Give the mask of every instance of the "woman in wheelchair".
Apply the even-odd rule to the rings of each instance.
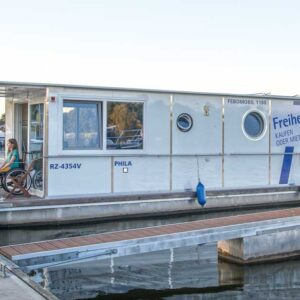
[[[4,161],[0,166],[0,172],[1,174],[6,173],[10,170],[14,168],[19,168],[19,158],[18,145],[16,139],[12,138],[10,139],[8,139],[7,148],[8,148],[7,157]]]
[[[8,150],[7,154],[7,158],[4,160],[0,166],[0,175],[1,187],[6,191],[15,195],[22,194],[25,187],[27,187],[27,177],[22,177],[25,172],[22,168],[21,163],[19,158],[18,145],[16,139],[10,138],[12,139],[8,139],[7,146]]]

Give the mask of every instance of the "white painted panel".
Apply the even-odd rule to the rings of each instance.
[[[300,185],[300,171],[299,173],[300,167],[300,155],[298,154],[294,155],[293,156],[292,163],[290,172],[289,181],[288,183],[291,184]]]
[[[281,175],[284,156],[285,155],[272,155],[271,158],[271,184],[279,184]],[[293,184],[300,185],[300,171],[299,173],[300,165],[300,155],[296,154],[297,155],[293,155],[292,162],[290,170],[288,184]]]
[[[300,105],[299,101],[283,100],[272,100],[271,127],[272,128],[271,135],[271,148],[272,153],[285,153],[285,147],[290,146],[294,146],[294,152],[300,152]]]
[[[272,155],[271,158],[271,184],[279,184],[281,172],[283,160],[283,155]]]
[[[170,96],[162,94],[150,94],[147,102],[145,103],[146,107],[146,114],[144,119],[145,137],[145,149],[147,154],[170,154]]]
[[[168,157],[115,157],[114,162],[114,192],[129,192],[146,191],[144,192],[156,191],[169,190],[170,184],[170,170],[169,172],[170,165]],[[128,173],[123,173],[127,169]]]
[[[62,145],[62,140],[60,143],[60,139],[62,139],[62,131],[61,133],[59,129],[63,127],[58,125],[62,122],[62,111],[60,111],[60,107],[59,103],[60,99],[56,96],[55,97],[56,101],[48,103],[48,123],[45,128],[48,128],[48,155],[57,155],[58,151],[58,145]]]
[[[119,91],[113,91],[113,99],[117,99],[121,100],[123,99],[127,101],[144,101],[145,108],[144,109],[144,149],[143,153],[152,154],[166,154],[170,153],[170,95],[161,93],[160,94],[141,92]],[[140,149],[139,151],[132,151],[135,153],[141,153]],[[128,150],[126,153],[132,154]],[[118,155],[118,151],[114,152]]]
[[[62,143],[63,117],[62,113],[63,109],[63,98],[69,99],[103,101],[103,131],[102,138],[105,139],[106,121],[106,101],[142,101],[144,104],[144,150],[123,150],[122,153],[131,154],[133,153],[166,154],[170,153],[170,96],[166,94],[143,93],[120,91],[108,91],[94,90],[89,93],[83,90],[75,91],[71,89],[62,90],[58,89],[50,90],[50,96],[55,96],[57,100],[49,103],[49,124],[48,128],[49,136],[49,155],[59,155],[96,154],[116,154],[121,153],[120,150],[117,151],[101,149],[91,150],[71,150],[73,151],[62,150]],[[104,139],[102,144],[106,145]]]
[[[178,157],[173,157],[172,167],[173,171],[172,179],[173,185],[173,190],[186,190],[188,189],[195,190],[198,183],[198,173],[197,160],[196,156],[188,156],[182,157],[176,156]],[[222,183],[222,158],[215,156],[207,156],[198,158],[199,166],[199,173],[201,182],[205,185],[206,188],[217,187],[221,187]]]
[[[299,101],[289,100],[273,100],[271,104],[272,105],[271,122],[271,152],[277,154],[286,152],[286,147],[293,147],[295,149],[289,148],[290,152],[297,153],[293,155],[291,167],[288,163],[283,167],[284,155],[273,155],[271,159],[272,164],[271,173],[272,175],[271,180],[272,184],[279,184],[281,175],[284,169],[285,174],[288,178],[287,182],[283,181],[288,184],[300,184],[300,175],[299,168],[300,166],[298,153],[300,152],[300,105]]]
[[[222,99],[219,97],[204,96],[182,95],[174,95],[173,100],[173,154],[220,154],[222,151]],[[178,128],[176,122],[178,116],[183,113],[189,113],[193,119],[193,126],[189,132],[181,132]]]
[[[263,185],[267,185],[269,176],[269,163],[267,155],[234,155],[232,156],[225,156],[224,161],[224,183],[225,187],[241,187]]]
[[[49,179],[48,192],[48,196],[69,195],[87,195],[92,194],[107,193],[111,192],[111,178],[110,174],[111,164],[111,158],[107,157],[76,157],[72,158],[49,158],[48,169]]]
[[[99,102],[112,99],[112,91],[98,90],[91,90],[64,88],[49,88],[48,107],[48,113],[49,119],[48,130],[49,144],[48,151],[49,155],[57,155],[66,154],[70,155],[83,154],[99,154],[104,152],[101,150],[80,150],[64,151],[62,150],[63,130],[63,98],[71,99],[92,101],[99,101]],[[55,101],[50,100],[51,96],[55,96]],[[101,137],[103,138],[104,135],[102,131]]]
[[[269,153],[269,139],[268,116],[268,101],[266,100],[253,99],[239,98],[225,98],[224,109],[224,150],[225,154],[240,153]],[[247,137],[246,136],[243,131],[243,118],[246,114],[252,110],[256,110],[260,112],[265,118],[265,125],[267,129],[265,133],[261,139],[257,140],[252,140]]]

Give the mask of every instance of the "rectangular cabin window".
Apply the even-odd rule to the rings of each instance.
[[[107,102],[107,149],[110,150],[120,149],[124,150],[135,149],[143,149],[143,103],[137,102]]]
[[[29,152],[31,156],[31,158],[37,158],[41,156],[42,155],[43,143],[43,137],[44,117],[43,119],[44,113],[44,104],[32,104],[34,105],[30,105],[30,135]]]
[[[101,147],[100,130],[101,107],[101,103],[96,102],[74,101],[65,100],[63,104],[63,149],[67,150],[88,149],[98,149]]]

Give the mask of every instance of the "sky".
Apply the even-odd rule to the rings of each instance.
[[[1,64],[0,81],[11,81],[124,87],[225,93],[270,93],[278,95],[291,95],[300,94],[300,20],[299,16],[300,1],[296,0],[50,0],[9,0],[0,0],[0,60]]]

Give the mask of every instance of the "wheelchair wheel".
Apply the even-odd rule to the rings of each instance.
[[[5,180],[5,175],[7,174],[0,174],[0,187],[3,187],[5,190],[4,186]]]
[[[21,188],[17,187],[14,190],[15,185],[13,181],[13,180],[17,182],[23,188],[28,191],[30,189],[31,185],[31,177],[29,174],[25,175],[26,174],[25,170],[21,169],[11,169],[6,175],[3,181],[3,187],[6,191],[15,195],[19,195],[23,193]]]
[[[35,172],[32,179],[33,183],[33,187],[36,189],[41,190],[43,189],[43,175],[41,170],[40,170],[36,172]]]

